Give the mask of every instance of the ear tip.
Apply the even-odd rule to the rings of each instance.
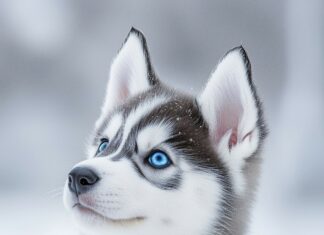
[[[250,65],[250,61],[248,55],[246,51],[242,45],[241,44],[238,48],[241,55],[245,63],[245,64]]]
[[[140,30],[139,30],[133,26],[132,26],[130,30],[130,33],[141,34],[142,34]]]
[[[136,27],[132,26],[131,27],[130,31],[133,32],[134,31],[135,32],[139,31]]]
[[[132,26],[130,30],[126,39],[127,42],[127,40],[131,35],[135,35],[137,37],[142,41],[146,40],[145,39],[145,37],[143,33],[138,29],[133,26]]]
[[[225,54],[224,58],[228,55],[232,54],[233,53],[238,53],[244,61],[248,60],[248,56],[246,51],[243,46],[244,45],[240,45],[238,46],[237,46],[231,49]]]
[[[250,81],[251,79],[251,64],[247,53],[243,45],[240,45],[235,47],[230,50],[224,55],[222,60],[227,57],[231,55],[239,57],[239,58],[243,63],[248,74],[248,77]]]

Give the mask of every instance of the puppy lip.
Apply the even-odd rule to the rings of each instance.
[[[74,208],[77,206],[81,206],[82,205],[78,202],[76,203],[71,207]]]
[[[134,223],[142,221],[146,219],[146,217],[140,216],[133,217],[129,218],[119,219],[113,219],[103,215],[102,214],[98,212],[93,209],[83,205],[79,202],[76,202],[72,207],[72,209],[77,208],[79,208],[82,212],[91,213],[103,218],[104,218],[104,220],[108,222],[125,224],[128,223]]]

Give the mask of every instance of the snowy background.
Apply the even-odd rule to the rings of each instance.
[[[176,87],[190,92],[198,92],[223,54],[232,47],[243,44],[252,62],[254,79],[264,103],[265,115],[269,125],[270,133],[265,145],[263,173],[250,227],[250,235],[272,235],[303,234],[322,235],[324,230],[324,22],[324,2],[320,0],[303,1],[299,0],[275,1],[244,0],[230,1],[221,0],[201,1],[123,1],[119,0],[109,1],[23,0],[0,0],[0,131],[0,235],[73,234],[73,226],[62,205],[61,194],[62,186],[69,171],[74,164],[84,158],[84,144],[99,113],[108,76],[109,65],[132,25],[140,29],[146,34],[154,66],[161,78]]]

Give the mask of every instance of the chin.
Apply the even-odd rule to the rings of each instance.
[[[107,217],[97,213],[92,210],[79,205],[76,205],[72,210],[72,215],[80,231],[86,234],[94,234],[98,235],[113,234],[134,234],[134,231],[141,227],[145,224],[145,218],[121,219],[111,219]]]
[[[83,223],[92,226],[96,225],[96,226],[100,225],[102,226],[117,227],[115,228],[122,227],[126,227],[135,226],[141,224],[145,221],[145,217],[137,217],[125,219],[113,219],[99,213],[90,208],[88,208],[84,206],[79,203],[76,203],[72,208],[73,213],[75,217]]]
[[[66,190],[64,194],[64,204],[66,208],[69,212],[73,219],[79,231],[83,233],[91,235],[92,234],[100,235],[111,234],[133,234],[137,229],[141,230],[140,228],[144,226],[146,222],[147,218],[143,217],[123,218],[112,218],[110,217],[91,208],[82,204],[79,199],[74,196],[70,192]]]

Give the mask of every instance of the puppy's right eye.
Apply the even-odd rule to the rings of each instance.
[[[166,153],[162,151],[158,150],[153,152],[148,156],[147,161],[150,166],[155,169],[162,169],[166,168],[171,165],[172,162]]]
[[[97,151],[96,155],[98,155],[104,152],[108,149],[109,144],[109,140],[104,138],[105,139],[102,139]]]

